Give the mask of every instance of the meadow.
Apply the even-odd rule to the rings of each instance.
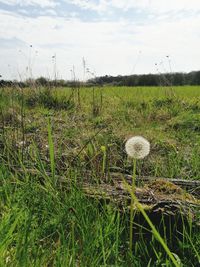
[[[138,162],[136,171],[137,177],[146,176],[192,180],[200,180],[200,86],[160,87],[112,87],[106,86],[90,88],[79,87],[69,88],[45,88],[33,85],[29,88],[7,87],[0,89],[0,232],[0,266],[85,266],[175,266],[150,228],[145,229],[135,222],[137,229],[134,233],[132,254],[129,250],[129,212],[120,210],[107,201],[88,198],[79,185],[85,178],[85,173],[90,173],[89,182],[97,185],[110,173],[132,174],[132,162],[128,159],[124,149],[127,138],[137,135],[144,136],[151,144],[150,154]],[[189,222],[188,217],[188,225],[180,227],[180,221],[169,228],[164,225],[163,238],[179,266],[200,266],[200,233],[199,224]],[[200,213],[195,220],[200,220]],[[108,185],[113,183],[109,178]]]

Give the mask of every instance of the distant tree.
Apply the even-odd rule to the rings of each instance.
[[[40,77],[35,80],[35,81],[37,85],[46,86],[47,86],[49,81],[44,77]]]
[[[194,73],[193,71],[193,75],[192,84],[195,85],[199,85],[200,83],[200,71],[195,71]]]
[[[185,83],[185,77],[183,73],[173,73],[172,76],[172,85],[184,85]]]

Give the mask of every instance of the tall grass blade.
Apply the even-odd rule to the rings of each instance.
[[[169,257],[172,261],[174,265],[174,266],[179,267],[181,266],[180,263],[178,263],[173,254],[170,250],[169,248],[163,239],[160,234],[155,227],[151,221],[149,217],[142,206],[137,199],[137,198],[134,194],[132,190],[126,181],[124,180],[125,187],[126,187],[130,194],[132,199],[134,199],[134,202],[137,207],[142,214],[145,219],[151,228],[154,236],[160,243]]]
[[[50,119],[48,121],[48,137],[49,153],[50,159],[51,171],[52,179],[54,183],[54,185],[56,184],[55,175],[55,160],[54,147],[52,135],[52,131]]]

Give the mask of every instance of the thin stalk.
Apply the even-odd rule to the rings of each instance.
[[[48,121],[48,139],[49,151],[50,159],[51,169],[52,179],[54,183],[54,185],[56,184],[55,177],[55,163],[54,148],[53,140],[52,136],[52,132],[51,128],[50,119]]]
[[[107,158],[106,151],[106,146],[101,146],[101,148],[103,155],[102,169],[102,173],[104,176],[106,169],[106,156]]]
[[[72,246],[72,266],[75,266],[75,224],[72,220],[72,229],[71,234],[72,232],[71,236]]]
[[[22,85],[21,92],[21,123],[22,139],[22,163],[24,160],[24,156],[25,140],[25,116],[24,101],[24,89]]]
[[[130,253],[132,252],[133,236],[133,210],[134,202],[134,198],[131,198],[130,214],[130,229],[129,244]],[[135,189],[136,173],[136,159],[133,159],[133,167],[132,182],[132,194],[135,194]]]
[[[101,240],[102,250],[103,260],[105,267],[106,265],[106,257],[104,243],[102,229],[101,227],[100,229]]]

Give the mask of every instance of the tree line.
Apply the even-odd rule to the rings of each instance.
[[[25,81],[16,81],[18,80],[11,81],[0,79],[0,87],[13,86],[23,87],[34,86],[47,86],[51,87],[55,86],[64,87],[75,87],[88,86],[88,87],[97,85],[98,86],[108,85],[115,86],[170,86],[193,85],[200,85],[200,71],[191,71],[193,72],[185,73],[180,72],[172,73],[145,74],[136,75],[136,74],[131,75],[127,75],[121,76],[123,75],[113,76],[108,75],[97,77],[95,77],[84,82],[77,80],[69,81],[61,79],[56,80],[52,80],[42,77],[35,79],[28,79]]]
[[[107,75],[91,79],[87,82],[92,83],[99,85],[103,85],[108,84],[115,86],[167,86],[171,86],[192,85],[200,85],[200,71],[191,71],[193,72],[186,73],[182,73],[178,72],[174,73],[166,73],[152,74],[132,75],[120,76],[122,75],[114,76],[109,76]]]

